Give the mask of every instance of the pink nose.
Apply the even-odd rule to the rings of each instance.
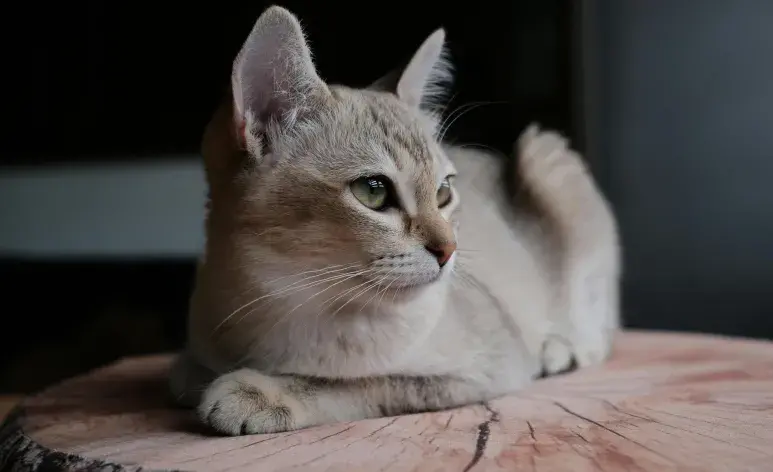
[[[450,242],[448,243],[441,244],[435,245],[429,245],[425,246],[428,252],[429,252],[435,256],[441,268],[450,260],[457,247],[455,242]]]

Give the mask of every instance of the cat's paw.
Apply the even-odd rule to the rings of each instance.
[[[564,338],[554,335],[549,335],[543,342],[539,357],[540,363],[540,371],[537,378],[542,378],[574,371],[578,366],[577,360],[572,347]]]
[[[240,435],[282,432],[301,428],[311,425],[309,414],[304,404],[288,390],[286,379],[270,377],[249,369],[242,369],[222,376],[215,380],[205,392],[198,408],[200,418],[216,431],[229,435]]]
[[[543,344],[540,359],[541,370],[539,377],[545,377],[570,372],[582,368],[602,363],[609,355],[611,348],[611,338],[600,333],[598,336],[574,336],[571,340],[555,335],[549,335]]]
[[[612,348],[613,337],[613,332],[598,331],[598,332],[580,334],[573,336],[573,346],[574,356],[578,367],[586,367],[599,364],[606,360],[609,356]]]

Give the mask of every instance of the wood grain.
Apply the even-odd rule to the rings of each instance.
[[[628,332],[619,337],[612,359],[606,365],[540,381],[518,394],[479,405],[449,411],[329,425],[296,432],[231,438],[213,437],[199,428],[191,413],[174,409],[166,404],[164,377],[169,365],[169,357],[148,357],[128,360],[65,383],[25,402],[24,431],[43,446],[111,462],[140,464],[149,468],[216,471],[262,470],[339,471],[488,471],[539,470],[556,472],[611,471],[773,471],[773,343],[693,335]]]

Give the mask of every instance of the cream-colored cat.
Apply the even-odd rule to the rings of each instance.
[[[206,132],[203,147],[211,198],[206,227],[207,241],[191,302],[188,348],[172,369],[172,391],[183,402],[197,404],[201,419],[223,434],[276,432],[326,423],[452,407],[490,399],[524,387],[537,375],[600,362],[607,356],[618,321],[619,250],[614,218],[580,158],[560,135],[530,127],[517,141],[518,171],[509,171],[504,159],[477,151],[442,147],[437,141],[441,124],[427,109],[435,85],[449,73],[443,58],[444,31],[439,29],[425,41],[390,91],[326,85],[317,75],[299,23],[289,11],[272,6],[258,20],[233,67],[232,100],[218,112]],[[530,198],[532,212],[523,210],[506,190],[507,179],[519,179]]]

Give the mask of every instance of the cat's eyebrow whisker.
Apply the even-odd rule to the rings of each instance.
[[[459,113],[464,113],[464,111],[474,105],[477,102],[473,102],[469,103],[464,103],[458,106],[449,113],[446,116],[440,124],[438,128],[439,129],[437,141],[440,142],[442,141],[446,133],[447,129],[447,123],[452,119]]]
[[[507,158],[508,156],[497,149],[491,146],[479,143],[465,143],[457,146],[463,148],[471,148],[475,149],[477,148],[485,150],[503,158]]]
[[[445,136],[452,125],[460,118],[467,113],[479,107],[487,105],[498,104],[502,104],[507,103],[502,101],[481,101],[477,102],[473,102],[462,105],[458,107],[445,118],[440,127],[439,137],[437,139],[438,142],[442,142],[445,138]]]

